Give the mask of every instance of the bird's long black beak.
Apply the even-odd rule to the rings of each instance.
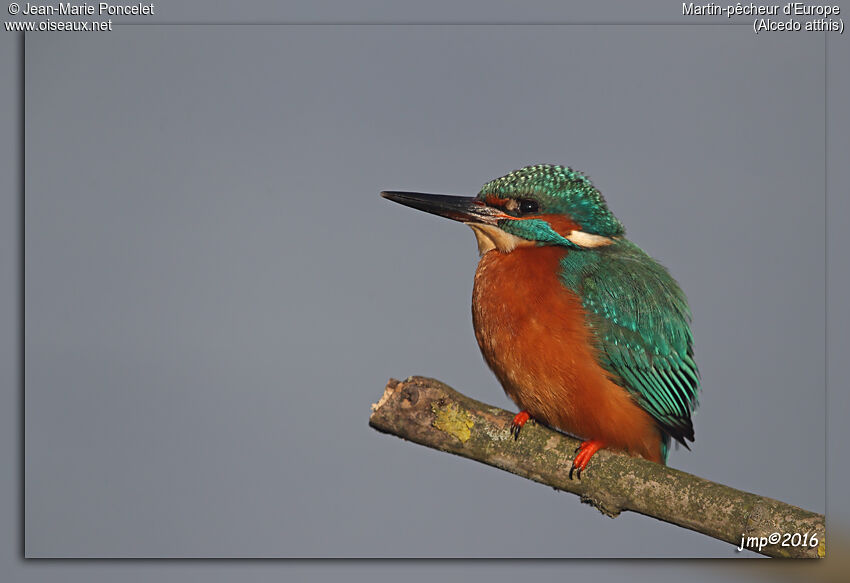
[[[505,218],[502,212],[486,205],[479,199],[472,197],[393,191],[383,191],[380,196],[406,206],[454,220],[466,223],[481,223],[495,225],[499,218]]]

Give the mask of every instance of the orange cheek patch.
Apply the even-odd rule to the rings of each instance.
[[[516,216],[505,214],[502,218],[516,220],[523,220],[536,219],[546,221],[553,230],[564,238],[568,237],[572,231],[582,231],[581,227],[568,216],[559,214],[530,214],[526,216]],[[508,198],[500,198],[493,194],[487,193],[484,200],[488,206],[504,209],[506,204],[513,200]]]
[[[566,239],[570,235],[572,231],[580,231],[582,228],[569,217],[565,215],[551,214],[546,214],[528,218],[535,218],[545,220],[554,231]]]

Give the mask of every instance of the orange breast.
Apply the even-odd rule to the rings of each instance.
[[[507,254],[493,249],[481,258],[476,272],[473,294],[473,322],[477,341],[485,359],[508,395],[519,407],[541,422],[581,438],[602,441],[606,447],[622,450],[661,463],[661,434],[655,421],[634,402],[626,390],[609,379],[608,374],[596,361],[591,329],[587,327],[580,299],[560,282],[560,261],[568,251],[561,247],[543,246],[539,247],[519,247]]]

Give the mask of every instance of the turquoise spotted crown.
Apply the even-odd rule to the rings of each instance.
[[[532,198],[538,202],[541,214],[567,214],[586,232],[608,237],[623,235],[625,230],[621,222],[611,213],[600,191],[596,189],[588,177],[579,172],[563,166],[557,165],[540,164],[523,168],[491,181],[484,185],[478,195],[482,200],[488,193],[504,198]]]

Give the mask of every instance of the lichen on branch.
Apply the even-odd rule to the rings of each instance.
[[[767,537],[772,533],[811,533],[817,541],[816,545],[783,546],[782,541],[752,549],[773,557],[817,558],[825,556],[825,517],[773,499],[742,491],[639,458],[604,450],[599,451],[580,479],[569,479],[569,472],[579,440],[536,423],[527,423],[519,440],[511,439],[510,429],[513,413],[473,400],[436,380],[423,377],[411,377],[404,381],[390,380],[381,399],[373,405],[369,423],[374,428],[426,446],[478,461],[579,496],[608,516],[615,517],[623,511],[635,511],[739,546],[743,537]]]

